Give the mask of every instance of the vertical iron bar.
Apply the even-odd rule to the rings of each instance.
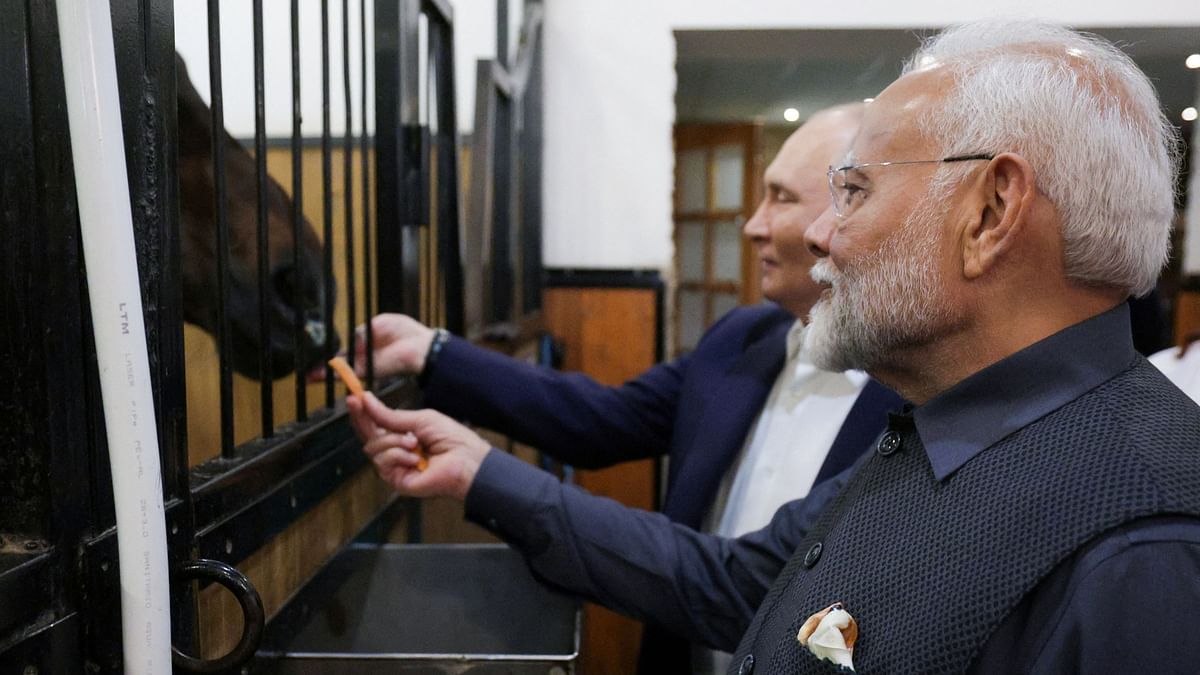
[[[542,64],[543,46],[540,21],[532,27],[529,42],[532,46],[531,63],[527,81],[521,100],[522,127],[520,144],[521,190],[521,210],[523,282],[523,298],[521,309],[523,313],[540,310],[542,305],[542,176],[543,121]]]
[[[328,352],[334,335],[333,313],[334,299],[332,240],[333,236],[332,209],[331,127],[330,106],[331,93],[330,70],[329,5],[328,0],[321,0],[322,68],[322,136],[323,228],[324,239],[323,246],[324,313],[325,333],[325,347]],[[332,407],[334,403],[334,381],[331,367],[325,364],[325,391],[326,407]]]
[[[420,138],[417,101],[417,19],[420,9],[418,0],[375,0],[375,90],[377,114],[375,132],[376,245],[378,310],[414,314],[419,304],[418,215],[421,211],[419,150]]]
[[[507,71],[509,64],[509,11],[508,0],[497,0],[496,18],[497,26],[497,43],[496,62]]]
[[[439,17],[431,22],[431,45],[436,63],[438,102],[438,137],[436,141],[438,180],[438,232],[437,257],[443,283],[443,300],[445,304],[445,327],[452,332],[461,335],[463,331],[463,273],[459,247],[460,224],[457,131],[453,32],[451,26]]]
[[[221,62],[219,0],[208,0],[208,39],[210,88],[211,94],[212,148],[215,200],[218,298],[217,303],[217,340],[218,344],[221,432],[221,451],[223,458],[232,456],[234,435],[232,407],[231,331],[228,322],[227,309],[229,302],[229,230],[226,207],[223,104]]]
[[[263,16],[262,0],[252,0],[253,17],[254,81],[255,97],[255,150],[257,201],[257,268],[260,352],[259,357],[261,424],[261,436],[269,439],[273,434],[273,374],[269,315],[268,290],[270,285],[267,216],[267,191],[264,71]]]
[[[374,315],[373,304],[373,282],[371,252],[371,211],[369,165],[368,97],[367,93],[368,79],[366,0],[360,0],[360,16],[361,100],[360,107],[362,135],[360,141],[360,158],[361,162],[363,215],[362,219],[363,237],[364,299],[366,378],[368,388],[374,388],[373,330],[370,322]]]
[[[416,317],[419,313],[421,280],[420,269],[420,228],[425,219],[427,195],[422,189],[421,144],[419,72],[419,27],[422,14],[420,0],[403,0],[401,4],[400,39],[400,92],[403,141],[400,147],[400,171],[402,191],[399,197],[402,201],[400,268],[402,272],[402,301],[405,313]]]
[[[292,254],[293,283],[294,333],[296,420],[302,422],[307,420],[307,392],[305,368],[308,362],[307,355],[311,343],[305,330],[307,316],[306,281],[301,275],[302,267],[300,257],[304,233],[302,179],[303,170],[302,155],[301,84],[299,38],[299,0],[291,0],[291,57],[292,79],[292,195],[291,216],[293,243]]]
[[[494,288],[491,306],[485,308],[491,322],[506,322],[513,319],[514,278],[513,271],[513,245],[512,247],[515,165],[513,161],[514,119],[512,92],[497,91],[495,112],[493,168],[491,173],[493,198],[492,223],[492,276],[490,282]]]
[[[344,192],[344,217],[345,239],[344,245],[347,322],[347,361],[352,368],[355,364],[356,292],[355,285],[353,207],[353,152],[354,148],[349,37],[349,0],[342,0],[342,44],[344,116],[343,152]]]

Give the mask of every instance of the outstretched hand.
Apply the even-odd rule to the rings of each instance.
[[[364,451],[372,460],[380,476],[399,493],[415,497],[446,496],[464,499],[472,484],[479,467],[492,447],[471,430],[439,412],[431,410],[396,410],[388,408],[368,391],[364,399],[354,396],[347,397],[347,405],[355,431],[364,442]],[[420,458],[416,451],[418,443],[428,455],[428,466],[423,472],[416,468]]]
[[[377,315],[371,319],[373,356],[373,363],[376,377],[386,377],[403,374],[418,374],[423,370],[426,357],[434,336],[434,330],[407,315],[386,313]],[[360,376],[366,376],[366,328],[363,324],[356,329],[354,345],[356,353],[355,364]]]
[[[425,360],[434,336],[434,330],[406,315],[394,313],[383,313],[371,318],[374,376],[379,379],[397,375],[418,375],[424,368]],[[366,341],[366,324],[357,327],[354,337],[354,367],[357,375],[365,379],[367,374]],[[325,376],[325,368],[319,368],[309,374],[309,382],[322,381]]]

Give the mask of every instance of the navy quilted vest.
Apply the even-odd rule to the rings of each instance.
[[[732,661],[734,673],[749,654],[754,660],[753,673],[837,673],[834,664],[816,659],[795,640],[799,626],[809,615],[837,601],[843,601],[860,626],[853,659],[857,673],[960,673],[966,671],[995,629],[1024,596],[1069,555],[1103,532],[1142,517],[1172,514],[1200,515],[1200,410],[1140,356],[1130,369],[981,452],[943,482],[936,481],[911,416],[893,416],[890,426],[902,440],[895,453],[871,455],[823,515],[768,594]],[[820,557],[807,553],[820,542]]]

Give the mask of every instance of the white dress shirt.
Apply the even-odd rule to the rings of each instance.
[[[1179,347],[1172,347],[1161,351],[1149,356],[1148,360],[1166,375],[1168,379],[1178,387],[1194,401],[1200,404],[1200,343],[1191,346],[1181,357]]]
[[[798,320],[787,333],[787,360],[777,378],[762,410],[751,428],[739,457],[727,472],[705,523],[705,531],[727,537],[736,537],[760,529],[768,524],[777,509],[785,503],[806,496],[847,416],[870,376],[860,371],[837,373],[820,370],[812,364],[805,346],[805,325]],[[725,653],[699,648],[693,654],[694,671],[699,674],[727,672],[731,656]]]
[[[787,361],[777,378],[762,410],[753,425],[737,461],[728,470],[710,513],[708,531],[727,537],[736,537],[766,526],[777,509],[785,503],[806,496],[845,419],[869,378],[860,370],[837,373],[820,370],[813,365],[804,344],[805,326],[798,320],[787,333]]]

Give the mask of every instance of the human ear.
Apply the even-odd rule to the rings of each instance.
[[[967,279],[978,278],[991,269],[1018,240],[1024,230],[1036,192],[1033,168],[1022,156],[1012,153],[1003,153],[993,158],[974,183],[972,197],[967,200],[967,218],[962,232],[963,272]]]

